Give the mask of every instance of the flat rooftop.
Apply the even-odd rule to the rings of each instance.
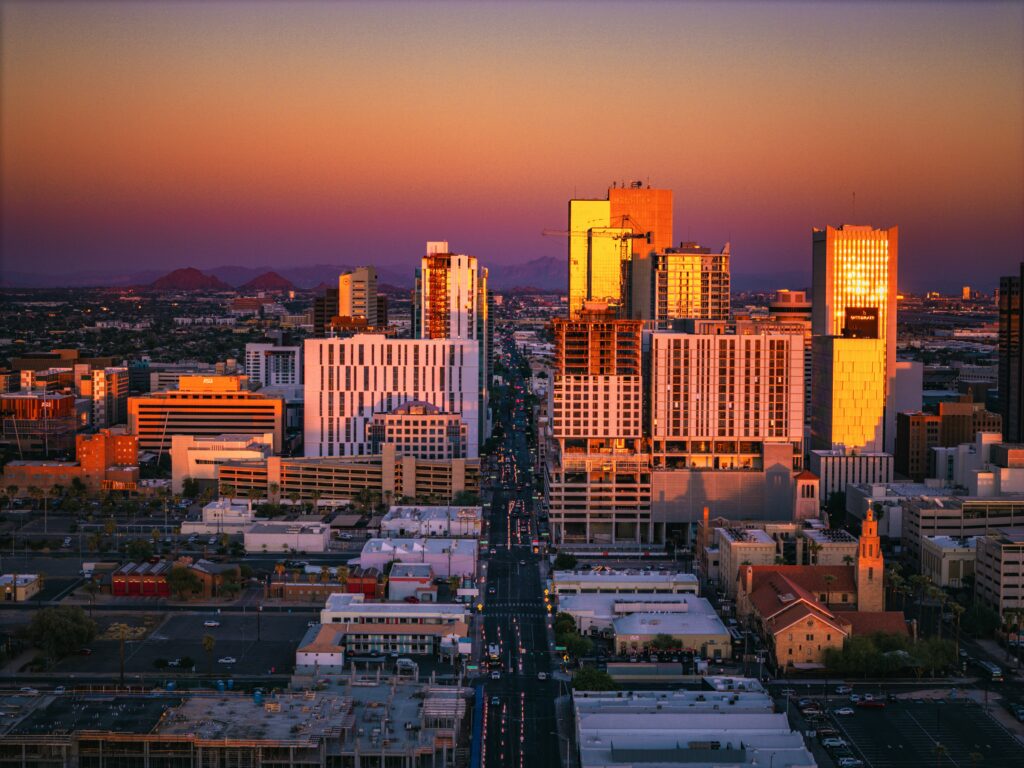
[[[384,522],[396,520],[424,521],[433,520],[477,520],[482,518],[482,506],[392,506],[383,517]]]
[[[363,546],[362,554],[386,553],[398,557],[431,554],[441,555],[450,552],[457,555],[476,555],[478,548],[477,542],[472,539],[432,538],[374,538],[367,541]]]
[[[616,635],[655,635],[659,634],[678,635],[728,635],[728,631],[719,617],[713,613],[659,613],[646,612],[629,614],[615,619],[612,624]]]
[[[955,537],[941,535],[937,536],[927,536],[923,539],[943,549],[969,549],[973,551],[975,549],[977,537]]]
[[[621,570],[596,570],[553,571],[553,579],[556,584],[561,581],[611,582],[616,581],[662,583],[669,581],[698,583],[697,577],[693,573],[625,569]]]
[[[722,538],[734,543],[744,543],[775,546],[776,543],[773,537],[763,530],[758,528],[720,528],[719,531]]]
[[[354,719],[352,699],[332,693],[313,692],[280,695],[264,699],[264,703],[258,704],[250,696],[193,697],[183,700],[180,706],[166,712],[154,731],[164,735],[192,736],[200,740],[266,740],[300,742],[314,744],[324,737],[340,735],[342,726]]]
[[[821,545],[826,546],[830,544],[850,544],[855,545],[858,543],[858,539],[844,529],[834,529],[812,528],[801,531],[804,537]]]

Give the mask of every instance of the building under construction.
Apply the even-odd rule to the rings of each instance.
[[[86,694],[39,697],[11,696],[2,701],[6,725],[0,727],[0,765],[4,768],[127,768],[221,768],[453,768],[466,762],[466,722],[470,689],[427,685],[393,679],[386,681],[361,681],[334,692],[309,691],[264,697],[261,693],[241,694],[228,693],[109,695]]]

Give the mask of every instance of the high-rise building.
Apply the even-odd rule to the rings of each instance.
[[[569,201],[568,257],[569,261],[569,316],[574,317],[581,312],[585,301],[599,301],[615,307],[622,316],[630,314],[630,306],[651,306],[651,290],[652,254],[669,248],[672,244],[672,190],[646,188],[638,181],[627,186],[610,188],[605,200],[575,199]],[[637,263],[637,277],[631,275],[633,261]],[[635,283],[636,297],[630,286]]]
[[[728,320],[730,312],[730,246],[727,242],[720,253],[694,243],[681,243],[679,247],[657,252],[649,258],[652,262],[650,295],[653,299],[645,305],[638,291],[641,269],[637,260],[633,262],[632,316],[647,321],[654,327],[660,329],[671,329],[673,320],[685,319]]]
[[[654,534],[650,519],[650,461],[643,448],[641,357],[641,321],[617,319],[615,310],[603,304],[587,303],[575,319],[557,318],[554,322],[555,348],[555,373],[550,395],[550,443],[545,470],[546,493],[554,540],[560,542],[650,542]]]
[[[375,268],[371,266],[364,266],[339,275],[337,316],[341,317],[365,319],[369,327],[376,327],[378,323],[377,280],[377,273]]]
[[[319,336],[325,335],[330,331],[332,320],[337,314],[339,303],[339,291],[335,288],[327,288],[323,295],[314,297],[313,310],[313,333]]]
[[[92,427],[103,428],[125,423],[127,419],[127,404],[129,389],[129,373],[127,367],[112,367],[93,369],[83,366],[84,370],[80,376],[76,375],[80,396],[90,399],[92,403]]]
[[[459,415],[467,426],[466,457],[477,458],[479,446],[479,342],[472,340],[438,339],[394,339],[376,334],[360,334],[349,338],[307,339],[305,343],[305,405],[304,414],[305,456],[310,457],[353,456],[371,455],[374,444],[370,427],[381,414],[389,414],[413,401],[428,403],[443,413]],[[447,436],[441,425],[432,425],[436,445],[443,444]]]
[[[136,468],[138,464],[138,438],[123,427],[117,427],[112,429],[102,429],[95,433],[76,436],[76,457],[81,469],[83,482],[91,489],[100,489],[112,469],[120,467]]]
[[[245,372],[251,383],[257,383],[262,387],[294,387],[303,385],[302,364],[302,348],[297,346],[279,346],[267,343],[247,343],[245,350]]]
[[[489,319],[488,284],[488,270],[480,266],[475,256],[451,253],[447,241],[427,242],[427,252],[416,275],[412,314],[414,338],[477,341],[479,354],[478,368],[479,416],[478,434],[485,440],[490,434],[489,402],[491,327]]]
[[[811,441],[813,450],[830,450],[841,447],[848,452],[884,452],[884,439],[886,350],[884,340],[875,338],[851,338],[827,336],[813,336],[813,363]]]
[[[1005,276],[1000,279],[999,294],[998,381],[999,400],[1003,421],[1003,438],[1009,442],[1024,442],[1024,356],[1022,352],[1022,340],[1024,332],[1024,302],[1021,297],[1024,292],[1024,261],[1020,266],[1020,275]]]
[[[797,462],[802,454],[804,425],[803,334],[766,331],[762,333],[730,334],[660,332],[650,333],[649,431],[655,468],[734,469],[763,469],[765,443],[788,443]]]
[[[813,290],[812,331],[818,337],[874,338],[880,340],[882,349],[882,377],[880,394],[874,386],[872,397],[881,397],[882,403],[866,403],[864,393],[853,397],[859,404],[866,405],[872,414],[880,409],[882,414],[874,450],[893,451],[895,446],[895,408],[892,399],[895,386],[896,351],[898,228],[878,229],[868,226],[845,225],[813,231],[812,286]],[[827,350],[823,365],[830,366],[834,374],[843,368],[863,382],[866,376],[850,368],[870,358],[874,367],[874,352],[867,351],[873,344],[836,344]],[[813,413],[818,416],[818,407],[827,407],[828,400],[817,400]],[[824,439],[826,434],[818,431],[816,437]],[[831,448],[817,443],[818,448]]]
[[[246,376],[223,376],[181,375],[177,388],[128,398],[128,420],[130,432],[138,436],[140,450],[170,451],[172,435],[217,436],[224,434],[247,435],[273,434],[274,451],[280,453],[284,442],[284,400],[249,391]]]

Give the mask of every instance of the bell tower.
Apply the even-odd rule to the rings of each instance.
[[[873,510],[869,509],[863,522],[858,551],[855,576],[857,591],[857,610],[873,612],[884,610],[884,591],[883,587],[884,563],[878,531],[878,523],[875,519]]]

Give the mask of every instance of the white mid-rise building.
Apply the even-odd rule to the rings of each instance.
[[[467,458],[477,458],[479,447],[479,342],[447,339],[395,339],[375,334],[361,334],[348,338],[307,339],[305,343],[305,403],[304,420],[305,456],[310,457],[371,455],[372,441],[369,427],[375,415],[388,413],[410,401],[422,401],[447,412],[459,414],[467,427]]]
[[[267,343],[247,343],[245,350],[245,370],[251,384],[257,384],[263,387],[288,387],[301,386],[303,382],[303,369],[302,348],[297,346],[278,346]]]
[[[203,508],[201,521],[182,521],[181,528],[181,534],[232,534],[243,533],[254,524],[265,521],[255,516],[251,505],[248,501],[220,498],[209,503]]]

